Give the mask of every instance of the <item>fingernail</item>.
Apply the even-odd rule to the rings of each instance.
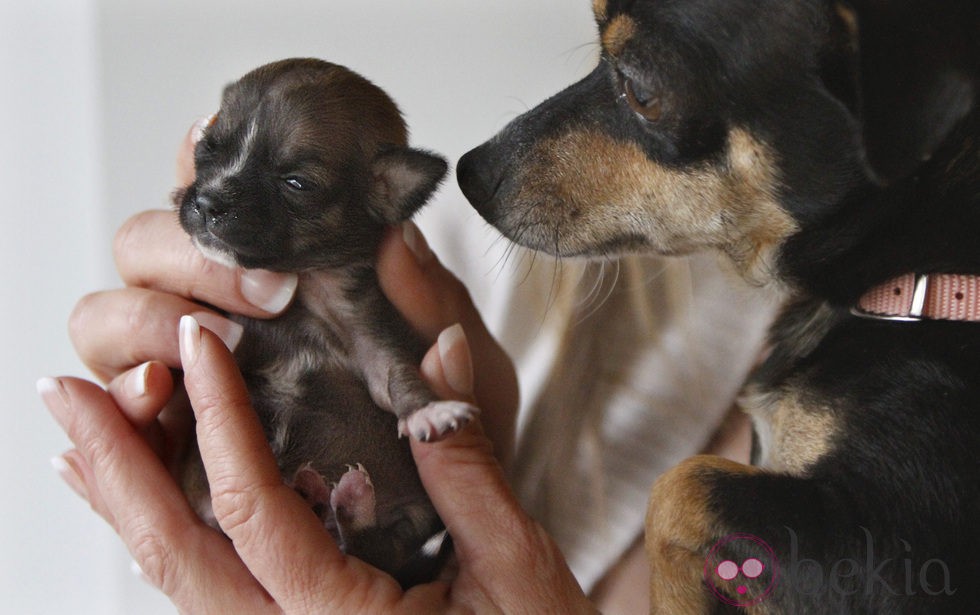
[[[127,375],[123,386],[126,393],[130,398],[135,399],[139,398],[145,395],[147,391],[147,383],[150,370],[152,364],[147,362],[134,369]]]
[[[70,408],[70,399],[62,383],[58,380],[53,378],[46,377],[38,380],[36,384],[37,392],[48,409],[54,414],[56,419],[64,415]]]
[[[65,456],[58,456],[51,458],[50,463],[64,482],[78,495],[88,501],[88,492],[83,479],[81,471]]]
[[[417,262],[421,265],[428,263],[432,259],[433,254],[424,237],[416,225],[412,221],[407,221],[402,225],[403,233],[403,240],[415,257]]]
[[[179,345],[182,364],[187,365],[195,362],[200,350],[201,340],[201,333],[199,324],[193,316],[186,315],[181,317],[179,327]]]
[[[474,380],[472,362],[468,341],[461,324],[456,324],[441,332],[437,340],[437,344],[445,378],[448,386],[461,395],[472,395],[474,386]]]
[[[243,333],[243,325],[210,312],[194,312],[191,315],[198,323],[217,335],[230,351],[234,351],[241,340]]]
[[[241,276],[241,290],[243,297],[253,305],[273,314],[281,312],[291,302],[298,283],[298,276],[293,273],[278,273],[257,269],[244,270]]]
[[[191,141],[195,144],[201,140],[206,129],[212,125],[218,115],[212,114],[199,119],[195,122],[192,128],[191,135]]]

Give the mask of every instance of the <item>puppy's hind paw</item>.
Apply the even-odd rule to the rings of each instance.
[[[296,470],[292,478],[287,482],[310,506],[321,521],[325,520],[327,515],[330,497],[330,491],[323,476],[313,467],[311,463],[307,463]]]
[[[410,435],[420,442],[437,441],[452,433],[457,431],[468,423],[479,414],[479,409],[471,404],[458,401],[439,401],[430,403],[399,420],[398,428],[400,436]]]
[[[376,502],[374,488],[367,471],[361,463],[356,466],[348,466],[348,471],[343,474],[340,480],[333,488],[329,497],[335,519],[342,533],[359,531],[376,525]]]

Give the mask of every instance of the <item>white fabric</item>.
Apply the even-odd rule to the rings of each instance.
[[[732,402],[758,352],[775,304],[762,290],[750,288],[731,271],[723,271],[714,255],[701,255],[688,259],[651,259],[644,262],[640,280],[618,280],[611,290],[598,285],[600,295],[578,309],[584,313],[567,324],[557,321],[546,310],[555,305],[554,263],[540,255],[529,272],[531,257],[516,251],[509,261],[504,258],[511,247],[477,217],[465,203],[438,203],[427,210],[419,223],[437,254],[468,286],[487,323],[516,361],[522,390],[518,460],[557,454],[560,431],[581,412],[594,412],[598,423],[575,441],[572,463],[530,474],[517,467],[515,487],[527,508],[539,518],[563,550],[580,583],[588,591],[641,535],[649,489],[658,474],[702,449]],[[590,346],[607,342],[582,368],[585,377],[571,369],[569,384],[552,388],[564,366],[555,365],[568,326],[575,328],[572,339],[604,317],[620,320]],[[633,316],[606,312],[622,302],[621,287],[642,284],[642,291],[629,309]],[[582,383],[578,379],[588,380],[588,391],[597,391],[598,409],[582,397],[582,409],[563,392]],[[529,438],[533,411],[562,414],[561,420]],[[565,351],[564,361],[574,365],[577,350],[574,346]],[[647,316],[658,323],[644,333],[641,321]],[[638,314],[646,308],[656,312],[648,315]],[[560,400],[542,399],[543,394]]]

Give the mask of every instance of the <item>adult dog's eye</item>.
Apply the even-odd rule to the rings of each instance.
[[[636,113],[648,121],[655,121],[661,118],[662,112],[662,106],[660,98],[654,93],[641,86],[621,72],[618,73],[621,97],[625,99],[628,106]]]
[[[288,176],[290,177],[285,177],[283,181],[291,188],[295,190],[302,191],[306,190],[310,187],[307,181],[299,177],[293,176]]]

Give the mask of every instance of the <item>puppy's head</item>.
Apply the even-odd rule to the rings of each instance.
[[[181,224],[206,256],[234,265],[291,271],[340,266],[371,258],[384,225],[406,220],[423,204],[445,174],[448,165],[441,157],[407,147],[407,130],[395,103],[380,89],[346,68],[317,60],[299,59],[276,62],[256,69],[226,88],[219,111],[198,144],[195,153],[196,181],[176,196]]]
[[[601,256],[640,251],[679,254],[712,247],[726,252],[746,275],[757,274],[775,247],[804,224],[827,213],[864,171],[845,67],[849,56],[847,28],[826,0],[597,0],[593,3],[603,52],[599,64],[587,77],[513,121],[493,139],[465,155],[458,165],[459,182],[467,197],[484,218],[517,243],[559,255]],[[824,78],[832,65],[836,79]]]

